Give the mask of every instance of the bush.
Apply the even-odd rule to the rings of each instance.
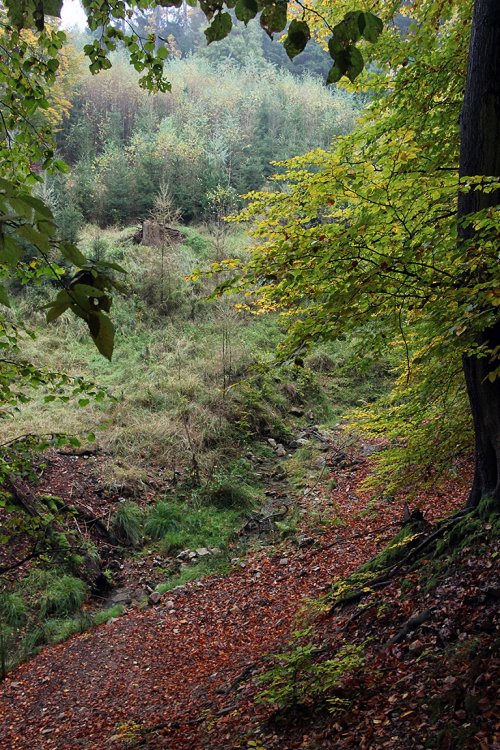
[[[139,545],[143,537],[143,511],[137,504],[131,501],[127,501],[119,505],[112,517],[111,522],[111,529],[118,539],[123,543],[134,547]]]
[[[59,615],[63,616],[72,614],[81,607],[87,594],[87,585],[81,580],[64,574],[61,578],[53,579],[46,590],[42,594],[40,602],[40,613],[43,618],[49,615]]]

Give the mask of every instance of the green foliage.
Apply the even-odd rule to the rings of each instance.
[[[176,503],[173,507],[172,515],[176,514],[182,520],[177,528],[172,528],[163,535],[160,546],[167,553],[174,553],[186,548],[193,549],[204,547],[215,547],[221,549],[225,548],[241,523],[242,517],[241,511],[231,509],[217,508],[213,506],[203,505],[194,506],[187,504]]]
[[[17,592],[9,593],[5,592],[0,595],[0,621],[4,622],[9,627],[14,628],[22,626],[26,620],[27,612],[26,605],[21,595]]]
[[[240,462],[235,462],[231,466],[221,468],[215,472],[200,494],[204,501],[219,508],[235,509],[241,511],[247,510],[255,504],[257,497],[256,489],[249,484],[249,468],[243,458]]]
[[[0,623],[0,677],[4,680],[10,666],[9,659],[10,658],[13,645],[13,629],[1,622]]]
[[[201,53],[188,59],[174,60],[167,67],[174,89],[170,94],[157,97],[153,108],[146,93],[138,91],[133,72],[119,59],[111,70],[95,78],[85,78],[73,96],[73,107],[60,138],[62,148],[73,166],[71,182],[55,186],[61,203],[76,203],[87,219],[102,225],[145,218],[152,209],[161,186],[167,186],[175,208],[180,210],[185,221],[210,219],[218,221],[240,204],[238,194],[261,188],[273,170],[271,160],[284,159],[318,145],[326,146],[336,134],[345,132],[352,127],[359,106],[355,99],[344,92],[326,90],[318,79],[306,74],[300,79],[261,61],[256,77],[254,61],[247,59],[240,64],[231,60],[213,62],[202,57]],[[89,153],[76,153],[71,143],[84,125],[91,137]]]
[[[89,628],[92,623],[92,619],[89,614],[81,613],[78,617],[66,619],[46,619],[43,624],[43,628],[44,640],[48,643],[59,643],[66,640],[72,636],[82,632]]]
[[[254,222],[252,232],[259,242],[249,262],[220,264],[216,269],[234,271],[233,290],[246,290],[249,300],[247,308],[256,312],[281,311],[289,334],[280,354],[290,358],[316,343],[348,336],[376,318],[379,325],[366,343],[365,352],[386,350],[388,344],[399,354],[398,385],[373,418],[385,432],[391,419],[390,437],[399,439],[399,445],[379,458],[384,485],[390,472],[392,486],[408,476],[415,484],[422,469],[432,479],[429,467],[437,456],[437,471],[449,466],[457,454],[471,446],[472,429],[465,407],[465,390],[460,375],[462,355],[491,358],[489,377],[494,379],[498,349],[476,344],[482,333],[497,321],[498,266],[495,247],[498,243],[498,213],[493,207],[470,218],[475,230],[473,240],[458,243],[456,204],[459,191],[479,189],[486,193],[497,188],[498,178],[469,178],[460,186],[457,180],[459,135],[456,125],[463,97],[470,19],[470,7],[459,2],[433,6],[431,24],[426,3],[416,3],[411,15],[420,25],[410,37],[387,30],[380,42],[381,62],[376,72],[365,74],[366,84],[380,93],[367,109],[360,126],[353,133],[337,139],[331,151],[316,150],[283,164],[287,172],[277,176],[277,190],[250,195],[250,205],[239,219]],[[428,100],[437,89],[441,94],[429,117]],[[367,33],[372,34],[372,20],[367,20]],[[385,60],[390,60],[391,72],[385,70]],[[229,285],[227,280],[220,287],[224,292]]]
[[[183,586],[191,581],[196,580],[202,577],[228,572],[230,566],[226,555],[213,555],[204,559],[192,566],[187,567],[177,575],[172,577],[166,582],[157,586],[156,590],[162,594],[166,593],[180,586]]]
[[[82,580],[66,575],[59,577],[55,577],[50,580],[48,587],[44,590],[39,602],[40,613],[43,618],[49,615],[68,615],[73,613],[81,607],[87,594],[87,586]]]
[[[143,526],[144,516],[142,508],[132,501],[126,501],[119,504],[111,518],[110,528],[120,541],[125,544],[134,547],[138,546],[142,539],[143,535]]]
[[[100,611],[94,614],[92,620],[94,625],[98,626],[107,622],[111,619],[119,617],[123,614],[125,608],[121,605],[116,605],[112,607],[105,610]]]
[[[341,647],[333,658],[321,661],[321,648],[306,640],[285,653],[274,655],[276,665],[259,677],[259,681],[266,686],[256,699],[262,703],[278,705],[281,709],[290,709],[300,705],[317,705],[319,701],[323,701],[332,713],[343,710],[349,706],[349,701],[335,694],[343,677],[360,669],[364,662],[362,647],[349,644]],[[305,637],[310,635],[310,630],[295,635],[297,639],[303,641]]]
[[[158,540],[165,536],[167,533],[177,531],[182,527],[183,519],[183,514],[180,506],[166,501],[160,501],[149,508],[146,522],[144,528],[145,533],[153,539]]]

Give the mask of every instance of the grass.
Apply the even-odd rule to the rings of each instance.
[[[9,593],[5,592],[0,595],[0,620],[9,627],[14,628],[22,626],[26,620],[27,614],[27,610],[26,605],[20,593],[16,592]]]
[[[192,566],[187,567],[181,571],[178,575],[172,577],[164,583],[157,586],[156,591],[161,594],[167,593],[169,591],[205,576],[218,574],[228,572],[230,565],[227,556],[223,554],[218,555],[213,555],[208,558],[204,559]]]
[[[182,549],[194,549],[202,547],[216,547],[222,549],[226,547],[237,529],[242,522],[243,514],[238,510],[205,505],[195,507],[180,503],[172,502],[171,504],[183,522],[175,528],[168,531],[163,535],[160,544],[161,552],[172,555]]]
[[[69,615],[80,609],[87,595],[88,591],[86,584],[80,579],[67,575],[60,577],[55,577],[43,593],[40,599],[40,614],[42,618],[52,615]]]
[[[185,279],[197,265],[207,265],[219,251],[206,228],[185,228],[186,242],[170,250],[165,268],[164,289],[169,305],[160,305],[158,250],[131,245],[131,230],[84,228],[81,247],[92,256],[97,247],[107,260],[116,261],[128,269],[128,293],[114,298],[112,315],[116,330],[116,344],[112,363],[105,360],[96,351],[84,326],[65,315],[47,327],[43,307],[54,290],[42,286],[12,295],[16,312],[38,335],[33,339],[26,335],[21,356],[43,367],[96,382],[114,397],[77,404],[81,394],[69,395],[69,400],[45,401],[43,392],[36,390],[11,420],[4,420],[4,441],[22,434],[64,432],[71,435],[97,434],[94,445],[107,459],[101,466],[104,492],[139,499],[157,482],[159,501],[145,513],[131,498],[117,506],[110,525],[120,543],[138,550],[146,538],[168,555],[185,548],[216,547],[226,551],[249,510],[261,503],[262,490],[251,462],[241,458],[249,449],[253,455],[273,461],[273,453],[265,443],[268,436],[286,444],[296,435],[297,419],[290,414],[290,406],[300,406],[304,425],[332,420],[339,405],[329,406],[327,393],[332,382],[342,395],[349,388],[349,402],[367,396],[375,378],[359,372],[340,373],[341,363],[348,350],[346,343],[328,345],[304,367],[267,367],[283,334],[275,316],[258,317],[234,312],[235,297],[210,302],[205,298],[222,279],[219,275],[190,285]],[[6,624],[5,643],[13,636],[22,659],[48,639],[55,642],[79,630],[85,617],[79,613],[88,592],[84,583],[69,573],[79,574],[77,566],[54,570],[32,569],[16,591],[0,596],[0,615]],[[185,569],[165,585],[170,588],[207,573],[226,569],[227,559],[223,551]],[[298,450],[288,465],[290,477],[298,486],[318,454],[310,448]],[[229,254],[245,255],[248,240],[238,229],[228,236]],[[22,628],[24,639],[21,645],[12,628]],[[284,535],[293,532],[294,524],[281,530]],[[106,615],[93,618],[94,625]]]
[[[110,528],[119,541],[128,546],[138,547],[143,538],[143,519],[144,515],[140,506],[132,501],[126,501],[119,504],[111,518]]]

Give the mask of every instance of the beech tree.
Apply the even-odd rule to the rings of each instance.
[[[472,17],[469,5],[451,0],[438,4],[416,2],[400,8],[416,21],[408,35],[386,32],[373,52],[383,70],[364,74],[366,87],[380,92],[353,133],[337,141],[331,152],[319,150],[285,163],[286,172],[275,178],[285,184],[280,192],[250,195],[251,203],[240,218],[254,222],[253,232],[260,242],[249,263],[242,267],[231,285],[249,292],[249,305],[265,310],[282,310],[288,325],[287,357],[318,339],[336,338],[373,320],[384,322],[365,346],[382,345],[377,339],[391,331],[405,355],[402,378],[386,406],[410,419],[426,455],[434,457],[440,447],[433,438],[447,418],[435,395],[450,389],[467,390],[473,420],[476,454],[475,476],[467,505],[475,508],[483,497],[500,500],[500,411],[498,287],[500,152],[500,9],[494,0],[476,0]],[[384,1],[371,8],[384,18]],[[452,375],[463,359],[462,379]],[[385,429],[391,419],[379,419]]]
[[[500,179],[500,4],[494,0],[475,0],[474,7],[467,77],[461,123],[460,174],[463,179],[473,175],[483,175]],[[490,496],[500,503],[500,376],[498,361],[500,354],[500,319],[493,314],[476,339],[477,345],[485,350],[483,357],[466,351],[463,359],[464,373],[474,422],[476,462],[474,480],[469,500],[470,505],[476,506],[483,496]],[[461,242],[470,254],[482,240],[481,235],[476,236],[473,225],[466,217],[474,214],[498,216],[498,206],[500,202],[500,190],[498,184],[494,190],[476,189],[459,195],[458,212]],[[481,266],[471,271],[477,284],[489,284],[493,269]],[[492,286],[495,304],[499,305],[498,270],[497,265],[496,288]],[[497,252],[500,243],[497,229]]]

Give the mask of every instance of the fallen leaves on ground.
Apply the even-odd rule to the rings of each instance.
[[[344,637],[366,643],[368,665],[344,686],[353,701],[349,710],[337,716],[311,710],[280,724],[272,706],[255,704],[256,685],[253,677],[270,665],[266,656],[283,650],[292,630],[305,622],[304,599],[316,598],[328,591],[333,581],[351,572],[374,555],[401,526],[402,505],[389,501],[377,501],[357,489],[369,470],[369,459],[359,452],[338,463],[331,455],[325,478],[335,479],[336,489],[326,490],[327,483],[309,489],[303,496],[307,531],[316,542],[302,548],[290,541],[272,550],[254,552],[228,575],[207,578],[168,593],[154,609],[134,612],[56,646],[50,646],[10,675],[1,686],[0,725],[3,747],[15,750],[99,750],[141,747],[175,750],[229,750],[235,748],[270,750],[346,748],[405,748],[417,750],[427,746],[424,739],[435,735],[440,750],[458,747],[451,738],[462,728],[466,747],[490,750],[494,747],[494,661],[488,649],[498,635],[498,625],[493,619],[493,563],[469,551],[466,567],[439,582],[439,588],[427,593],[415,573],[408,573],[408,579],[394,578],[379,597],[318,619],[317,635],[332,653]],[[444,484],[438,497],[429,491],[418,498],[419,507],[430,522],[463,505],[465,494],[463,479]],[[431,612],[422,625],[397,642],[388,645],[408,619],[427,608]],[[466,725],[481,723],[470,740]],[[473,654],[481,634],[481,649]]]

